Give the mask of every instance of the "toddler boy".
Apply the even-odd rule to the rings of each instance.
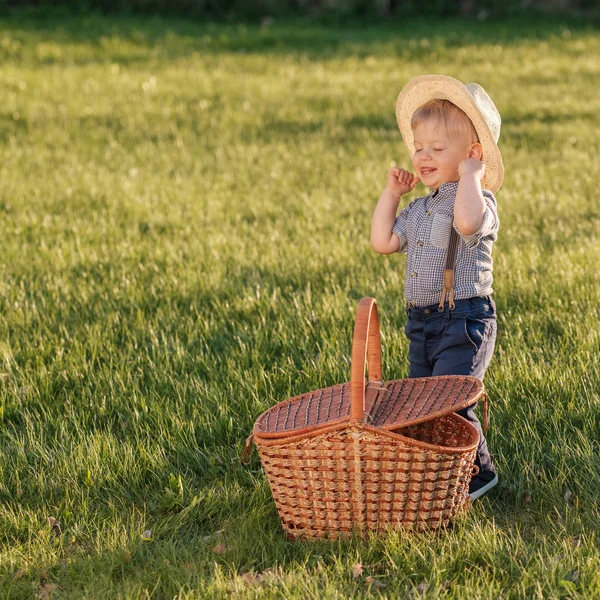
[[[501,154],[497,146],[501,119],[496,107],[482,87],[476,84],[463,84],[450,76],[430,75],[412,79],[400,93],[396,107],[396,115],[403,139],[411,155],[415,174],[395,166],[389,171],[386,186],[379,199],[372,218],[371,241],[373,249],[382,254],[401,252],[408,253],[404,291],[408,319],[405,331],[409,339],[410,378],[445,375],[470,375],[482,380],[492,357],[496,336],[496,308],[492,296],[492,246],[497,237],[499,224],[494,194],[500,187],[504,174]],[[469,493],[472,500],[492,489],[498,480],[481,426],[472,405],[458,412],[477,428],[481,436],[475,463],[480,471],[470,482]],[[400,198],[413,189],[420,179],[431,190],[430,195],[416,199],[397,214]]]

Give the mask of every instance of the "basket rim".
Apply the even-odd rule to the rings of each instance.
[[[477,448],[480,440],[480,435],[476,428],[466,419],[452,412],[447,414],[441,415],[439,417],[445,416],[457,420],[467,427],[471,434],[472,442],[466,446],[454,447],[442,446],[413,439],[390,430],[370,425],[363,422],[345,418],[343,422],[332,425],[330,421],[321,426],[314,426],[307,432],[274,438],[254,431],[252,436],[257,448],[278,446],[293,443],[346,429],[351,429],[355,431],[368,431],[394,440],[401,441],[407,445],[426,450],[446,454],[467,453]],[[417,424],[409,421],[408,425],[403,423],[398,429]]]
[[[386,424],[379,426],[373,425],[380,431],[386,431],[419,424],[453,413],[477,402],[485,393],[485,388],[483,382],[475,377],[466,375],[442,375],[431,377],[409,378],[402,378],[386,381],[365,379],[365,392],[369,391],[369,385],[373,384],[376,388],[386,387],[399,382],[408,382],[429,381],[434,378],[438,380],[468,380],[474,384],[474,391],[464,401],[439,410],[419,418],[397,423]],[[295,438],[300,435],[305,435],[311,432],[316,432],[328,427],[339,425],[353,421],[350,415],[326,421],[320,424],[280,431],[263,431],[259,430],[259,424],[267,413],[284,407],[302,399],[303,397],[313,393],[329,391],[335,388],[346,387],[350,388],[351,383],[349,381],[302,393],[275,404],[260,414],[255,421],[252,432],[255,437],[259,436],[263,439]],[[365,414],[365,419],[369,416]]]

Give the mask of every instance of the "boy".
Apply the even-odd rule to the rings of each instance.
[[[496,334],[496,309],[492,296],[492,246],[497,237],[499,224],[494,194],[500,187],[503,177],[502,159],[497,144],[500,128],[500,115],[486,92],[476,84],[465,85],[449,76],[428,75],[411,80],[400,93],[396,107],[396,115],[403,139],[409,150],[416,175],[397,167],[389,170],[386,187],[381,195],[372,217],[371,242],[373,249],[382,254],[407,252],[407,264],[404,290],[408,317],[406,332],[409,339],[410,377],[449,375],[470,375],[483,380],[494,349]],[[475,463],[480,471],[470,482],[469,493],[472,501],[488,491],[499,481],[480,424],[474,413],[475,404],[458,412],[477,428],[481,436]],[[396,215],[401,196],[413,190],[419,179],[432,190],[429,195],[415,200]]]

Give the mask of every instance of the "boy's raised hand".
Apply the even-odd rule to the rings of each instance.
[[[479,160],[470,156],[469,158],[463,159],[459,164],[458,171],[461,178],[467,175],[472,174],[476,176],[481,180],[482,180],[485,174],[485,165]]]
[[[420,179],[407,170],[397,167],[393,167],[388,173],[387,182],[387,186],[392,192],[401,196],[413,190]]]

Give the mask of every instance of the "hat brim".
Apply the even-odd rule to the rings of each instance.
[[[486,122],[483,117],[475,101],[463,83],[451,77],[442,75],[427,75],[418,77],[409,82],[399,94],[396,105],[396,116],[403,140],[411,156],[415,150],[411,121],[413,113],[426,102],[433,99],[445,99],[451,102],[464,111],[471,121],[476,131],[483,150],[482,162],[485,166],[485,173],[482,183],[482,187],[496,193],[501,186],[504,176],[504,170],[501,153]]]

